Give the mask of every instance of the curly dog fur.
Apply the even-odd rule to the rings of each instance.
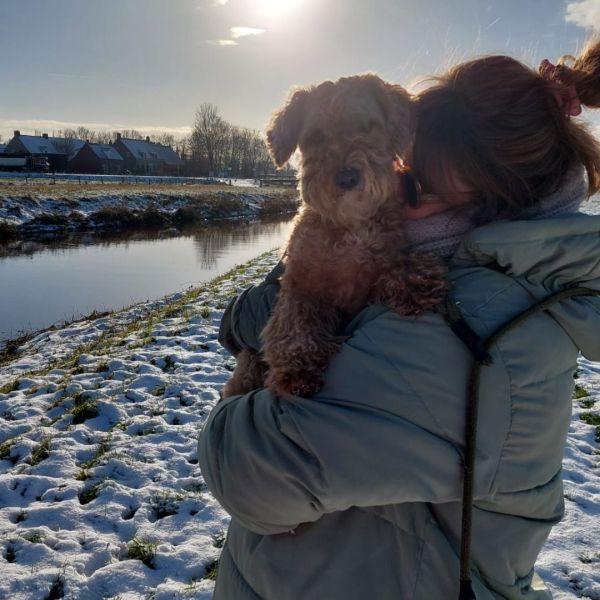
[[[369,303],[383,303],[402,315],[415,315],[438,304],[445,291],[444,269],[434,256],[407,253],[400,208],[398,161],[410,143],[413,119],[410,96],[402,87],[385,82],[374,74],[343,78],[294,92],[285,107],[276,114],[267,133],[271,152],[277,165],[283,166],[298,147],[301,153],[301,188],[303,204],[284,254],[286,266],[276,307],[263,333],[263,362],[248,351],[243,351],[233,376],[224,389],[224,396],[250,391],[261,380],[267,367],[265,383],[277,395],[309,395],[321,387],[326,366],[342,343],[337,334],[342,317],[354,315]]]

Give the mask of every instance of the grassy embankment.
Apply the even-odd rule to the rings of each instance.
[[[139,184],[59,182],[55,184],[48,182],[22,183],[9,181],[0,183],[0,236],[7,237],[40,230],[65,231],[99,229],[123,230],[127,229],[179,227],[205,221],[241,217],[258,217],[295,211],[298,205],[298,193],[295,189],[279,188],[234,187],[225,185],[173,185],[167,184],[145,185]]]

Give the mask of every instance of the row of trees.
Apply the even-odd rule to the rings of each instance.
[[[204,166],[204,170],[214,174],[229,174],[233,177],[251,178],[274,172],[274,166],[270,158],[267,146],[263,137],[258,131],[231,125],[220,116],[216,106],[209,103],[204,103],[197,109],[192,133],[188,141],[191,160],[193,164]]]
[[[264,137],[259,131],[232,125],[221,117],[217,107],[210,103],[203,103],[197,109],[191,135],[180,138],[167,134],[150,135],[150,141],[172,147],[184,161],[185,166],[183,170],[186,175],[206,176],[207,175],[252,178],[275,172]],[[69,154],[75,149],[74,139],[87,140],[91,143],[110,144],[117,138],[117,132],[93,130],[83,126],[73,128],[61,129],[53,132],[51,136],[63,140],[53,143],[60,151]],[[146,140],[146,135],[135,129],[119,131],[123,138]],[[34,135],[42,135],[42,131],[36,131]]]

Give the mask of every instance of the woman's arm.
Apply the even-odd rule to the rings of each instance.
[[[212,412],[199,438],[199,462],[206,482],[214,495],[230,514],[248,529],[263,534],[281,533],[295,528],[298,524],[317,520],[325,513],[348,509],[352,506],[364,507],[409,502],[446,502],[460,500],[462,479],[461,450],[444,435],[435,419],[386,358],[389,349],[374,343],[371,328],[363,327],[346,342],[328,370],[325,386],[319,393],[306,399],[297,397],[278,399],[267,389],[256,390],[244,396],[234,396],[220,403]],[[389,322],[378,326],[395,346],[401,340],[410,351],[414,346],[409,339],[389,335]],[[469,356],[464,352],[465,365],[457,364],[457,371],[464,367],[465,381]],[[449,332],[448,342],[460,345]]]
[[[218,340],[222,346],[235,356],[243,349],[248,349],[260,352],[261,346],[260,335],[266,324],[271,314],[276,301],[279,290],[279,280],[284,271],[284,263],[280,261],[261,284],[249,287],[237,297],[232,300],[225,311],[220,324]]]

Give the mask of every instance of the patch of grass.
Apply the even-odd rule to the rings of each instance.
[[[578,557],[580,561],[584,564],[589,564],[593,563],[600,562],[600,552],[584,552]]]
[[[84,505],[89,503],[94,500],[97,496],[105,481],[101,481],[91,486],[89,486],[80,491],[78,495],[79,500],[80,504]]]
[[[200,316],[205,319],[208,319],[210,315],[210,309],[207,305],[203,305],[200,310]]]
[[[595,427],[595,441],[600,443],[600,414],[591,413],[590,412],[580,414],[580,419],[589,425]]]
[[[10,456],[11,449],[18,440],[17,435],[4,441],[0,446],[0,460],[8,459]]]
[[[573,393],[573,398],[576,399],[580,399],[586,397],[590,395],[587,389],[586,389],[582,386],[578,384],[576,384]]]
[[[32,467],[38,464],[49,457],[50,444],[52,439],[51,436],[44,436],[41,440],[40,444],[33,450],[30,458],[29,463]]]
[[[75,403],[73,407],[69,412],[73,417],[72,424],[80,424],[89,419],[97,417],[99,413],[97,405],[97,401],[86,397],[85,393],[79,393],[75,398]]]
[[[596,401],[590,397],[586,398],[584,398],[579,401],[579,404],[581,408],[588,409],[592,408],[595,405]]]
[[[155,396],[163,396],[166,390],[166,385],[163,384],[158,386],[150,392]]]
[[[214,561],[209,564],[206,568],[205,579],[210,579],[208,580],[216,581],[218,574],[218,567],[219,559],[215,559]]]
[[[168,491],[166,492],[159,492],[153,495],[149,500],[149,504],[152,509],[157,520],[170,516],[178,514],[178,498]]]
[[[31,543],[37,544],[38,543],[42,543],[43,539],[40,533],[38,532],[29,532],[21,535],[22,538],[30,542]]]
[[[7,383],[0,387],[0,394],[8,394],[19,389],[20,382],[19,378],[15,380]]]
[[[82,468],[76,473],[75,478],[78,481],[85,481],[89,478],[89,474],[88,470]]]
[[[57,575],[53,582],[48,594],[44,600],[58,600],[64,598],[64,580],[61,575]]]
[[[128,420],[124,420],[116,423],[113,427],[113,429],[117,429],[123,431],[124,431],[128,428],[132,421]]]
[[[589,425],[596,426],[600,426],[600,414],[596,414],[589,412],[585,413],[580,414],[580,419]]]
[[[87,461],[81,464],[82,469],[88,469],[92,468],[96,466],[100,463],[102,459],[110,449],[112,441],[112,436],[110,433],[105,439],[101,441],[97,450],[93,457]]]
[[[145,565],[152,569],[156,568],[154,563],[158,541],[147,538],[139,538],[135,537],[127,544],[129,558],[142,561]]]

